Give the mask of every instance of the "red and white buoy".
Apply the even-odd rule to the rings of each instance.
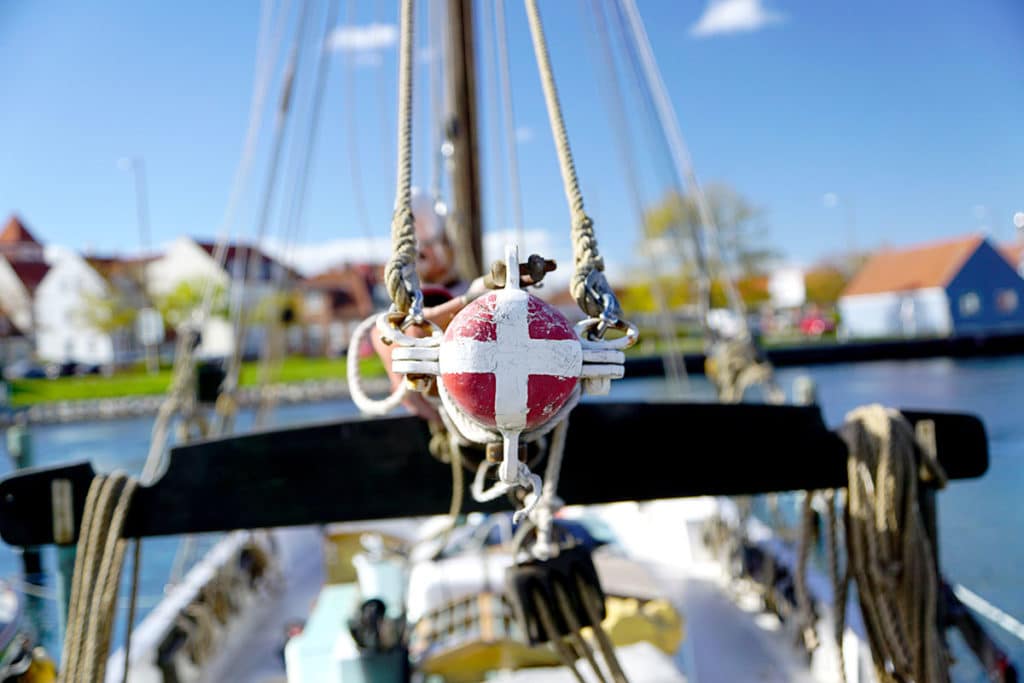
[[[585,333],[599,323],[597,319],[585,320],[574,327],[559,310],[520,288],[518,250],[514,244],[506,248],[506,279],[504,287],[474,300],[456,315],[443,334],[437,329],[427,338],[410,338],[381,317],[377,327],[397,345],[392,357],[393,371],[413,376],[438,375],[438,389],[445,413],[463,439],[482,444],[501,442],[504,450],[498,477],[504,486],[525,485],[532,476],[518,460],[520,437],[536,438],[555,427],[575,405],[582,390],[607,394],[611,379],[623,377],[624,348],[635,341],[635,328],[630,327],[626,336],[612,341],[593,341]]]

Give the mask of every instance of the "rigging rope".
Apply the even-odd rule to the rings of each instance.
[[[352,184],[353,197],[357,214],[367,240],[367,249],[371,248],[373,235],[367,209],[362,181],[363,175],[359,150],[359,135],[356,116],[357,108],[356,85],[353,52],[346,52],[344,77],[347,105],[343,108],[345,124],[348,132],[348,144],[350,172],[349,177]],[[352,30],[355,26],[355,8],[356,0],[348,0],[346,11],[346,28]]]
[[[679,188],[682,190],[684,180],[692,192],[701,222],[708,234],[707,247],[721,266],[721,250],[718,244],[719,231],[716,221],[696,176],[690,156],[680,129],[678,119],[655,59],[647,33],[634,0],[617,0],[628,19],[633,38],[633,44],[638,51],[648,89],[653,98],[658,116],[671,154]],[[747,330],[743,304],[730,274],[723,271],[723,281],[730,308],[739,315],[743,329]],[[695,232],[696,252],[697,258],[705,258]],[[698,266],[702,272],[707,273],[707,263]]]
[[[217,406],[218,420],[214,429],[215,434],[229,433],[233,428],[237,404],[235,400],[248,326],[244,310],[246,289],[250,280],[256,279],[262,260],[262,255],[257,253],[255,259],[253,253],[263,241],[266,233],[277,182],[282,149],[293,98],[296,75],[302,52],[302,37],[305,33],[310,7],[310,0],[303,0],[299,19],[285,68],[276,117],[271,153],[266,180],[263,190],[263,199],[257,221],[256,235],[252,246],[245,248],[242,260],[242,275],[237,291],[232,298],[232,326],[234,334],[234,348],[227,365],[221,396]]]
[[[486,98],[489,106],[481,108],[493,115],[493,125],[486,126],[490,132],[489,150],[493,156],[493,167],[496,171],[492,187],[497,206],[495,213],[497,217],[496,223],[503,229],[508,223],[506,196],[507,183],[505,177],[506,169],[502,159],[501,130],[501,109],[498,105],[498,67],[497,42],[495,33],[495,23],[490,14],[492,10],[492,3],[486,2],[482,4],[481,27],[481,42],[488,47],[485,58],[486,66]]]
[[[412,146],[412,110],[413,76],[412,70],[414,35],[414,0],[402,0],[400,16],[400,38],[398,112],[398,152],[396,168],[396,188],[394,210],[391,227],[392,255],[386,266],[385,279],[388,292],[398,311],[406,314],[413,306],[414,298],[420,294],[418,277],[415,268],[417,252],[411,201]]]
[[[848,414],[842,434],[849,453],[846,543],[848,562],[847,570],[837,586],[837,622],[844,622],[840,593],[845,600],[846,584],[852,578],[855,583],[878,679],[883,683],[900,683],[911,679],[920,683],[946,683],[948,679],[948,654],[938,623],[939,578],[931,545],[918,501],[919,474],[914,429],[900,413],[876,404],[859,408]],[[936,469],[939,464],[924,459],[923,464]],[[837,624],[837,637],[843,632]],[[945,476],[937,470],[940,479]]]
[[[603,313],[601,303],[588,295],[587,280],[594,271],[604,271],[604,262],[599,253],[592,221],[585,212],[582,194],[574,163],[555,82],[542,22],[536,0],[525,0],[531,33],[551,128],[559,161],[560,169],[571,216],[572,243],[574,256],[574,271],[571,277],[570,290],[581,310],[595,318]]]
[[[626,179],[635,219],[643,237],[650,239],[651,235],[645,214],[636,165],[632,150],[634,146],[624,106],[625,101],[620,84],[601,0],[591,0],[590,6],[596,20],[598,41],[605,71],[603,79],[598,75],[597,83],[610,86],[601,89],[610,118],[612,130],[619,133],[613,135]],[[651,289],[658,312],[657,318],[659,333],[663,346],[662,357],[670,388],[677,394],[683,393],[687,380],[685,363],[678,346],[675,330],[670,319],[668,297],[661,279],[658,259],[653,250],[647,250],[650,258]],[[580,6],[586,14],[585,0],[581,0]]]

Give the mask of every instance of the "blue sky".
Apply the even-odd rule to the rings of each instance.
[[[700,179],[728,182],[762,208],[770,242],[794,261],[805,263],[846,248],[908,243],[985,229],[1000,240],[1013,236],[1012,215],[1024,207],[1024,6],[1015,0],[883,1],[837,2],[766,0],[638,1]],[[136,155],[145,158],[154,244],[165,243],[181,233],[213,237],[221,223],[242,146],[251,95],[260,18],[260,3],[57,2],[0,4],[0,140],[0,212],[18,212],[42,240],[86,250],[132,252],[140,249],[131,177],[117,160]],[[342,2],[340,25],[351,19],[356,29],[332,41],[331,70],[297,255],[310,270],[365,250],[364,237],[387,238],[393,189],[396,3]],[[581,12],[588,3],[541,1],[581,182],[607,259],[621,265],[635,260],[636,224],[601,89],[603,78],[594,37]],[[528,246],[563,256],[568,252],[568,218],[522,5],[506,1]],[[310,0],[311,23],[285,155],[284,180],[268,235],[279,242],[295,164],[290,143],[306,134],[315,51],[326,17],[324,0]],[[483,100],[487,231],[511,229],[508,193],[501,192],[492,132],[496,110],[485,73],[479,89]],[[646,202],[669,186],[668,157],[640,108],[627,96]],[[420,1],[415,183],[429,186],[432,165],[425,2]],[[251,236],[269,152],[271,112],[283,62],[283,49],[276,63],[248,193],[243,197],[235,232]],[[361,219],[351,173],[350,138],[357,138],[368,226]],[[482,30],[476,58],[484,70],[492,35]],[[289,7],[285,41],[290,40],[300,0],[283,1]],[[821,200],[827,192],[839,198],[831,209]],[[477,4],[479,20],[494,6]],[[352,99],[345,78],[356,78]]]

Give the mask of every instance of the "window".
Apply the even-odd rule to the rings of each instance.
[[[979,314],[981,307],[981,300],[977,293],[972,291],[962,294],[959,299],[959,307],[961,315],[965,317],[969,317]]]
[[[1019,298],[1017,292],[1012,289],[1003,289],[996,292],[996,308],[1000,313],[1009,314],[1017,310],[1019,303]]]

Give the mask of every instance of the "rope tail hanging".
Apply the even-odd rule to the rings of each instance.
[[[603,281],[604,262],[599,253],[592,220],[586,213],[555,82],[544,31],[536,0],[525,0],[533,43],[561,173],[571,215],[572,242],[574,257],[574,271],[571,278],[570,291],[582,311],[595,318],[606,312],[603,303],[588,292],[588,281],[597,273]]]
[[[121,537],[131,500],[138,483],[123,473],[116,472],[94,478],[87,495],[74,570],[67,630],[63,648],[61,682],[104,681],[107,662],[127,541]]]
[[[401,0],[400,22],[399,88],[398,99],[398,141],[396,191],[391,229],[392,255],[386,266],[385,281],[390,296],[398,312],[419,314],[417,301],[421,296],[415,265],[417,252],[411,200],[412,146],[413,53],[414,31],[414,0]]]
[[[937,620],[939,578],[930,542],[918,500],[919,470],[914,429],[899,412],[871,404],[849,413],[842,433],[849,452],[846,544],[848,561],[846,575],[835,588],[837,596],[846,594],[847,581],[854,579],[879,682],[896,683],[912,680],[921,683],[949,683],[948,654]],[[838,604],[837,621],[841,621],[844,604]],[[838,571],[833,567],[833,576],[838,578]],[[843,636],[837,627],[837,638]]]

